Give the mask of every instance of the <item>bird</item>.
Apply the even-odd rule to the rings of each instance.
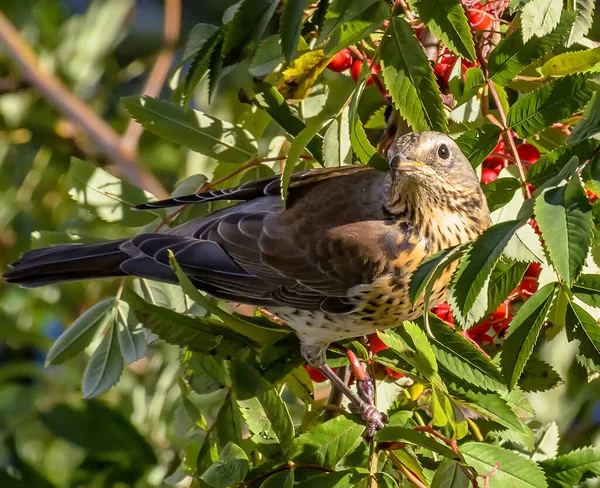
[[[471,164],[453,139],[443,133],[424,131],[400,135],[387,147],[388,171],[384,172],[360,164],[303,171],[292,174],[285,203],[281,197],[281,180],[279,176],[248,182],[233,188],[198,193],[138,205],[138,211],[225,200],[239,203],[160,232],[140,234],[132,238],[88,244],[62,244],[26,252],[4,275],[5,281],[29,287],[96,278],[133,276],[177,284],[178,280],[169,263],[170,251],[195,287],[219,299],[261,307],[288,324],[299,337],[301,353],[309,365],[319,369],[349,398],[353,410],[361,414],[370,435],[383,426],[387,418],[375,408],[372,400],[351,390],[326,364],[326,351],[330,344],[344,339],[360,337],[416,319],[424,313],[422,296],[413,304],[409,298],[410,278],[419,265],[438,251],[473,240],[491,224],[487,203]],[[431,307],[444,300],[455,262],[435,282],[429,303]]]

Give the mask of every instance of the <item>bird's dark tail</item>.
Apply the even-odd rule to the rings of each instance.
[[[7,282],[19,284],[24,287],[29,288],[64,282],[97,278],[123,276],[127,275],[120,268],[121,263],[128,259],[128,255],[119,248],[127,239],[90,244],[61,244],[41,249],[28,251],[17,261],[11,264],[10,270],[2,276]]]

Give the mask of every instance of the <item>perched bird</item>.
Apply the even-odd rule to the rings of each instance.
[[[389,172],[383,173],[361,165],[311,170],[292,175],[286,207],[281,202],[279,176],[251,182],[231,189],[218,190],[139,205],[138,209],[153,209],[222,200],[242,201],[235,205],[161,232],[142,234],[133,238],[92,244],[65,244],[26,252],[3,277],[8,281],[28,288],[74,280],[128,275],[173,283],[179,282],[169,265],[169,249],[173,252],[182,269],[197,288],[221,299],[263,307],[286,322],[299,336],[302,354],[309,364],[322,370],[349,398],[365,421],[370,434],[382,426],[384,418],[369,401],[353,392],[325,363],[325,352],[331,342],[372,333],[378,329],[393,327],[423,314],[422,299],[412,306],[408,294],[410,276],[423,260],[442,249],[472,240],[490,224],[488,207],[477,178],[469,162],[452,139],[440,132],[408,133],[396,139],[388,148]],[[443,299],[452,270],[448,267],[433,288],[431,307]]]

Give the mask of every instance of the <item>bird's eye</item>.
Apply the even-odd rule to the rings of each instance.
[[[446,144],[441,144],[438,148],[438,155],[441,159],[445,160],[449,158],[450,154],[450,150]]]

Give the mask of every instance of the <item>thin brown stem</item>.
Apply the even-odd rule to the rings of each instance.
[[[398,470],[412,483],[418,488],[428,488],[412,471],[407,468],[393,452],[387,451],[386,453],[387,455]]]
[[[107,169],[116,175],[123,178],[147,190],[160,198],[166,198],[168,193],[156,178],[143,167],[137,159],[135,154],[129,153],[123,150],[120,138],[113,128],[94,112],[90,107],[77,97],[53,74],[42,68],[34,51],[4,14],[0,12],[0,43],[21,71],[23,79],[33,86],[53,105],[64,115],[70,119],[88,135],[108,158],[111,163]]]
[[[329,473],[336,471],[334,470],[323,466],[312,464],[296,464],[289,460],[288,463],[272,470],[268,472],[262,474],[250,480],[238,484],[239,488],[247,487],[259,482],[277,473],[288,470],[292,470],[300,468],[306,469],[310,469]]]
[[[181,14],[181,0],[165,0],[164,5],[164,26],[163,30],[164,44],[156,59],[151,71],[142,90],[141,95],[155,97],[159,95],[167,77],[174,57],[176,45],[180,34]],[[143,132],[143,127],[137,121],[131,118],[121,140],[122,147],[125,151],[129,151],[133,152],[137,150],[139,139]]]

